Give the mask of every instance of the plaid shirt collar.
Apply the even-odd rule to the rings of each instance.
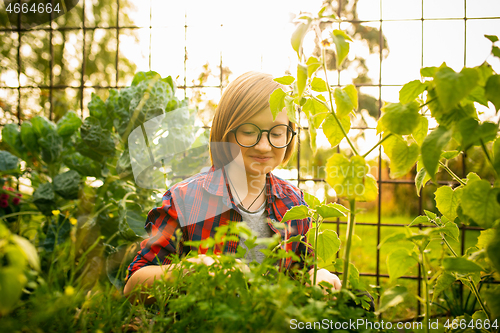
[[[228,194],[229,190],[229,186],[227,181],[226,176],[222,169],[215,169],[215,166],[212,166],[208,171],[205,179],[203,184],[203,188],[210,193],[217,196],[222,196],[226,205],[230,208],[232,203],[235,206],[234,202],[229,198]],[[274,203],[276,198],[281,199],[285,198],[285,194],[283,189],[280,183],[273,174],[270,172],[266,174],[266,195],[269,202]]]

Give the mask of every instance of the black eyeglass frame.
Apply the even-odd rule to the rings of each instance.
[[[252,123],[242,123],[235,128],[229,131],[229,132],[234,134],[236,142],[242,147],[246,148],[250,148],[256,145],[260,142],[262,135],[263,132],[267,132],[267,137],[269,144],[273,147],[278,149],[285,148],[292,142],[294,137],[294,136],[298,133],[293,130],[293,128],[286,124],[278,124],[272,127],[268,130],[264,130],[260,129],[260,127]],[[256,142],[252,145],[244,145],[239,142],[236,135],[236,131],[242,126],[247,124],[252,125],[259,129],[259,133]],[[270,133],[273,129],[274,128],[279,126],[287,126],[288,128],[291,132],[291,137],[289,142],[284,146],[278,147],[271,143],[270,137]]]

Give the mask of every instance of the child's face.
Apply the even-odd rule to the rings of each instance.
[[[242,154],[244,164],[247,175],[259,176],[270,172],[279,165],[280,165],[283,160],[287,148],[276,148],[271,146],[267,138],[268,132],[262,134],[260,140],[255,146],[248,148],[239,146]],[[285,110],[279,113],[274,122],[272,114],[269,108],[268,108],[256,114],[245,122],[255,124],[262,130],[269,130],[274,126],[280,124],[288,125],[289,123],[288,117]],[[234,134],[230,134],[229,139],[231,143],[237,144]]]

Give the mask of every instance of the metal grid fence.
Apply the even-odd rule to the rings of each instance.
[[[109,15],[115,15],[116,25],[102,27],[87,25],[86,9],[93,0],[83,0],[74,10],[80,11],[81,25],[69,26],[55,26],[52,21],[47,25],[30,29],[18,29],[0,28],[0,34],[8,34],[12,37],[17,38],[17,45],[12,46],[16,48],[17,76],[18,85],[14,86],[6,86],[0,81],[0,91],[8,91],[13,92],[17,95],[15,116],[19,125],[25,117],[22,102],[24,95],[36,90],[48,92],[48,109],[43,112],[52,120],[54,116],[54,92],[70,89],[78,91],[79,114],[84,117],[86,113],[86,106],[85,91],[90,90],[117,88],[122,88],[120,74],[120,36],[123,31],[142,29],[149,29],[149,69],[153,71],[151,59],[153,26],[121,25],[120,0],[116,0],[115,11]],[[99,30],[113,30],[116,35],[115,73],[114,84],[105,85],[97,84],[86,84],[85,68],[89,51],[86,44],[87,36],[89,32]],[[79,85],[54,85],[54,53],[53,40],[55,33],[70,31],[82,31],[82,48]],[[23,35],[31,33],[41,31],[48,33],[48,40],[50,52],[49,65],[49,79],[41,84],[21,84],[21,76],[23,63],[22,59]],[[384,168],[381,148],[379,146],[377,159],[378,167],[378,178],[379,193],[376,207],[377,221],[367,221],[359,220],[356,225],[370,228],[375,236],[377,245],[381,242],[383,228],[392,227],[404,227],[406,223],[384,223],[383,211],[384,207],[382,198],[385,191],[391,191],[387,187],[398,186],[414,186],[414,181],[410,179],[402,180],[390,179],[381,173]],[[383,101],[383,88],[388,87],[401,87],[396,84],[386,84],[382,79],[384,31],[383,26],[385,22],[420,21],[422,30],[421,47],[421,67],[424,67],[424,23],[438,18],[424,18],[424,8],[425,0],[421,0],[422,14],[421,18],[403,19],[383,19],[381,14],[379,20],[345,20],[344,23],[357,24],[377,24],[379,31],[379,63],[378,83],[370,84],[357,84],[358,90],[367,87],[378,88],[378,104],[379,116]],[[222,92],[224,85],[223,74],[220,70],[219,84],[210,86],[188,85],[186,70],[189,60],[187,56],[188,52],[186,40],[188,35],[189,27],[186,20],[184,26],[184,45],[175,45],[184,48],[184,73],[183,84],[177,88],[184,89],[184,96],[188,96],[188,90],[193,89],[217,88]],[[463,58],[465,67],[467,56],[467,24],[473,20],[494,20],[500,24],[500,16],[467,18],[467,3],[474,0],[463,0],[465,16],[458,18],[439,18],[439,20],[452,20],[464,22],[464,33],[463,37],[464,49]],[[381,272],[383,266],[381,250],[377,246],[375,251],[375,270],[370,272],[360,272],[360,275],[369,278],[378,286],[387,279],[388,275]],[[293,180],[303,189],[306,181],[312,181],[316,183],[323,183],[324,179],[301,175],[301,156],[300,133],[305,127],[299,128],[299,143],[297,151],[297,178]],[[461,254],[465,253],[467,230],[478,230],[479,228],[461,225]],[[419,297],[421,295],[422,275],[419,268],[417,275],[403,276],[402,279],[416,280]],[[458,175],[465,177],[467,173],[468,167],[466,162],[467,156],[463,155]],[[423,214],[425,192],[417,198],[419,214]],[[345,225],[346,221],[326,221],[335,225],[339,235],[341,235],[341,226]],[[345,1],[338,0],[338,14],[339,18]],[[152,0],[148,1],[150,22],[153,14]],[[381,13],[388,0],[379,0]],[[367,127],[353,127],[362,131],[375,129]],[[223,55],[221,51],[219,67],[223,69]],[[416,304],[416,314],[420,316],[420,305]],[[453,181],[441,181],[440,184],[449,184]],[[342,86],[339,75],[337,86]],[[190,15],[188,10],[185,15]]]

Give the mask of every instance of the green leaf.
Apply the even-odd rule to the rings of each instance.
[[[291,37],[291,43],[292,47],[296,52],[299,58],[300,58],[300,50],[304,36],[305,36],[309,28],[310,24],[309,20],[308,22],[300,22],[297,26]]]
[[[394,233],[396,234],[391,234],[382,240],[380,244],[378,246],[379,249],[384,245],[388,243],[392,243],[401,241],[402,240],[406,240],[407,238],[407,234],[405,233]]]
[[[82,177],[88,176],[98,178],[102,176],[101,171],[101,165],[90,158],[82,155],[77,152],[63,156],[63,161],[65,165],[69,168],[78,172]],[[128,160],[128,164],[130,167],[130,158],[127,154]],[[120,174],[119,169],[117,165],[117,172],[119,176]],[[126,151],[128,152],[128,148]]]
[[[302,111],[306,113],[310,126],[315,128],[315,129],[320,127],[323,121],[327,117],[328,108],[321,103],[312,98],[308,98],[306,102],[302,107]],[[322,97],[321,95],[318,97]]]
[[[433,296],[432,301],[435,302],[438,298],[439,295],[445,290],[449,289],[456,280],[454,276],[447,272],[443,272],[438,278],[434,287]]]
[[[63,146],[63,138],[58,135],[56,131],[52,131],[47,133],[44,137],[38,139],[38,143],[41,148],[41,154],[42,160],[48,164],[53,164],[59,161],[62,156]]]
[[[360,156],[354,156],[349,160],[341,154],[335,153],[327,160],[326,171],[326,180],[331,187],[336,191],[338,197],[350,199],[355,199],[359,201],[368,201],[375,200],[378,194],[378,190],[375,178],[369,174],[369,167],[364,158]]]
[[[402,88],[399,93],[399,100],[401,104],[406,104],[411,102],[415,100],[420,94],[424,92],[427,87],[427,83],[423,83],[419,80],[415,80],[405,84]]]
[[[82,122],[81,118],[73,111],[69,111],[58,121],[57,126],[57,132],[60,136],[65,137],[71,136],[71,135],[77,131],[80,126],[81,126]]]
[[[451,221],[447,221],[443,227],[439,228],[440,232],[442,232],[457,242],[459,242],[459,239],[460,231],[456,223],[455,223]]]
[[[443,259],[443,266],[446,271],[450,271],[455,272],[462,274],[467,274],[476,272],[480,272],[484,269],[480,266],[474,262],[462,257],[449,257]]]
[[[500,286],[497,285],[497,286],[493,288],[489,288],[488,293],[485,293],[485,300],[488,305],[488,306],[491,311],[491,318],[500,319]]]
[[[483,35],[493,43],[497,42],[498,40],[499,42],[499,38],[495,35],[485,35],[487,34]]]
[[[39,151],[38,140],[38,139],[33,128],[33,125],[28,121],[24,121],[21,125],[21,139],[24,146],[27,150],[33,153]]]
[[[430,211],[424,209],[424,212],[430,219],[435,220],[437,216],[436,214]]]
[[[81,137],[83,141],[90,149],[98,154],[105,156],[113,156],[115,152],[115,144],[112,136],[109,130],[102,128],[99,119],[89,116],[84,121],[80,129]]]
[[[380,120],[379,120],[386,129],[395,134],[403,135],[407,135],[412,133],[415,129],[419,123],[419,106],[417,102],[414,101],[407,104],[395,103],[388,103],[383,106],[382,110],[384,113]]]
[[[309,57],[306,63],[308,71],[308,78],[310,78],[317,70],[321,65],[320,61],[316,58],[317,57],[312,56],[310,57]]]
[[[301,220],[305,219],[309,217],[309,211],[307,206],[303,205],[298,205],[300,206],[295,206],[288,210],[283,217],[282,221],[283,223],[292,220]]]
[[[276,78],[273,80],[281,84],[286,85],[291,85],[295,80],[296,79],[292,76],[289,75],[278,78]]]
[[[137,204],[127,204],[126,208],[120,205],[119,208],[119,223],[118,227],[121,235],[124,239],[131,241],[136,241],[147,236],[147,235],[144,229],[146,218],[145,214],[143,214],[141,206]]]
[[[271,93],[269,102],[271,111],[273,116],[273,121],[275,120],[277,116],[285,107],[285,97],[287,96],[285,92],[280,88],[278,88]]]
[[[490,183],[485,180],[469,180],[463,189],[462,193],[461,204],[464,213],[474,220],[478,225],[486,229],[492,227],[495,220],[500,219],[500,204],[497,198],[500,193],[500,188],[492,188]]]
[[[457,127],[460,134],[462,150],[465,151],[472,146],[477,146],[481,145],[481,142],[486,143],[495,139],[499,127],[495,124],[490,122],[484,122],[480,125],[477,120],[472,118],[466,118],[458,123]]]
[[[500,137],[498,138],[497,138],[493,144],[493,156],[492,158],[493,162],[493,166],[497,173],[497,175],[500,175]]]
[[[493,266],[497,272],[500,272],[500,241],[499,243],[500,235],[500,229],[496,228],[494,237],[490,241],[486,248],[487,253],[490,260],[493,265]]]
[[[334,115],[328,114],[323,124],[323,131],[325,135],[330,143],[332,148],[336,147],[345,137]],[[351,121],[349,115],[339,119],[342,126],[345,132],[348,133],[351,125]]]
[[[41,116],[36,116],[30,119],[33,126],[33,129],[38,139],[42,138],[48,135],[49,132],[55,132],[56,130],[56,125],[45,117]]]
[[[322,79],[317,77],[314,77],[312,80],[311,84],[311,88],[313,91],[320,92],[324,92],[328,90],[326,82]]]
[[[435,195],[436,205],[440,212],[450,220],[453,221],[457,216],[457,209],[460,203],[461,198],[462,194],[462,189],[458,188],[454,190],[448,186],[442,186],[436,190]]]
[[[439,102],[443,108],[445,113],[450,112],[455,105],[456,105],[474,89],[479,79],[479,75],[477,70],[473,68],[463,68],[461,72],[457,73],[443,63],[439,68],[434,75],[434,82],[436,86],[436,91]]]
[[[23,288],[27,281],[22,269],[15,267],[9,266],[1,269],[0,272],[0,298],[3,300],[0,303],[0,315],[3,316],[7,315],[8,313],[12,311],[18,302],[23,292]]]
[[[306,192],[304,192],[304,200],[309,207],[309,208],[314,209],[319,205],[321,204],[319,199],[314,196],[313,195]]]
[[[323,230],[318,232],[317,246],[316,243],[315,236],[316,228],[310,228],[306,236],[308,242],[315,248],[317,256],[323,260],[324,262],[328,262],[334,259],[336,254],[339,250],[340,246],[340,240],[336,232],[330,229]]]
[[[407,271],[418,263],[418,262],[407,249],[401,248],[390,253],[387,258],[387,262],[388,272],[392,283],[397,280],[396,279],[404,275]]]
[[[107,112],[105,103],[102,100],[99,96],[93,93],[91,95],[91,100],[88,105],[90,116],[97,118],[101,120],[107,117]]]
[[[451,131],[449,131],[445,128],[440,126],[435,129],[425,138],[421,148],[422,160],[424,166],[428,173],[433,179],[438,169],[439,160],[441,156],[441,153],[446,145],[447,145],[451,138]]]
[[[45,251],[50,253],[54,251],[56,245],[63,243],[70,235],[71,227],[72,227],[68,219],[66,219],[64,215],[60,214],[54,218],[57,221],[54,223],[52,222],[44,228],[44,232],[46,235],[45,239],[39,244]]]
[[[71,170],[64,173],[58,175],[54,177],[53,182],[53,188],[56,193],[62,197],[69,200],[78,199],[78,194],[82,181],[80,176],[78,172],[74,170]]]
[[[350,45],[349,45],[348,41],[352,41],[352,40],[344,31],[336,29],[332,31],[331,35],[333,39],[333,41],[336,47],[336,69],[340,69],[341,65],[347,56],[349,52]]]
[[[492,49],[491,54],[492,52],[493,56],[498,57],[496,58],[500,58],[500,48],[496,46],[493,46]]]
[[[404,140],[396,140],[395,144],[392,148],[390,159],[390,178],[397,178],[401,177],[405,175],[412,169],[416,162],[418,158],[419,154],[419,146],[415,143],[413,143],[408,146]]]
[[[327,204],[323,204],[316,207],[316,210],[319,215],[325,219],[330,218],[332,218],[343,217],[347,215],[337,207],[342,205],[331,203]]]
[[[424,224],[426,223],[434,225],[434,223],[432,223],[428,216],[426,216],[422,215],[417,217],[408,225],[409,227],[413,225]]]
[[[339,118],[349,114],[352,111],[358,108],[358,97],[357,90],[355,86],[350,84],[345,87],[341,89],[337,87],[334,92],[334,98],[337,110],[336,112]]]
[[[294,123],[298,124],[298,122],[296,118],[296,110],[294,102],[292,97],[286,95],[284,100],[286,109],[287,111],[287,115],[290,121]]]
[[[18,158],[7,151],[0,151],[0,172],[3,172],[12,171],[18,168],[19,159]]]
[[[4,126],[2,130],[2,141],[8,145],[12,149],[13,153],[22,158],[23,153],[25,150],[22,143],[21,134],[18,128],[18,124],[10,123]]]
[[[452,151],[443,151],[441,155],[441,157],[450,160],[448,159],[452,159],[456,157],[460,154],[460,151],[454,150],[450,150]]]
[[[56,209],[55,200],[55,193],[53,190],[51,183],[47,182],[48,183],[41,183],[38,187],[34,192],[33,197],[33,202],[42,213],[47,216],[52,216],[52,210]]]
[[[428,131],[428,121],[427,117],[423,116],[419,116],[418,124],[412,133],[412,137],[413,137],[419,146],[421,146],[422,145],[424,140],[427,135]]]
[[[135,74],[131,84],[132,86],[136,86],[140,84],[141,82],[146,81],[157,81],[161,80],[161,77],[157,72],[153,71],[149,71],[145,72],[141,71]]]
[[[437,67],[423,67],[425,68],[421,68],[420,73],[423,77],[433,77],[438,69]]]
[[[406,287],[402,286],[395,286],[386,290],[382,295],[380,301],[380,308],[376,313],[377,315],[403,302],[408,293]]]
[[[297,66],[297,81],[296,79],[297,87],[297,95],[299,98],[302,97],[304,90],[305,89],[308,77],[307,76],[307,66],[304,65],[300,63]]]
[[[38,253],[35,247],[30,241],[23,237],[13,234],[11,236],[11,240],[18,245],[18,246],[22,252],[25,256],[31,267],[38,271],[40,271],[40,260],[38,256]]]
[[[485,88],[485,96],[488,100],[492,102],[495,107],[496,112],[500,109],[500,75],[491,75],[487,81]]]
[[[431,178],[428,174],[425,168],[422,167],[417,173],[416,177],[415,178],[415,184],[418,197],[419,195],[420,197],[420,191],[421,189]],[[418,168],[418,163],[417,165],[417,170]]]

